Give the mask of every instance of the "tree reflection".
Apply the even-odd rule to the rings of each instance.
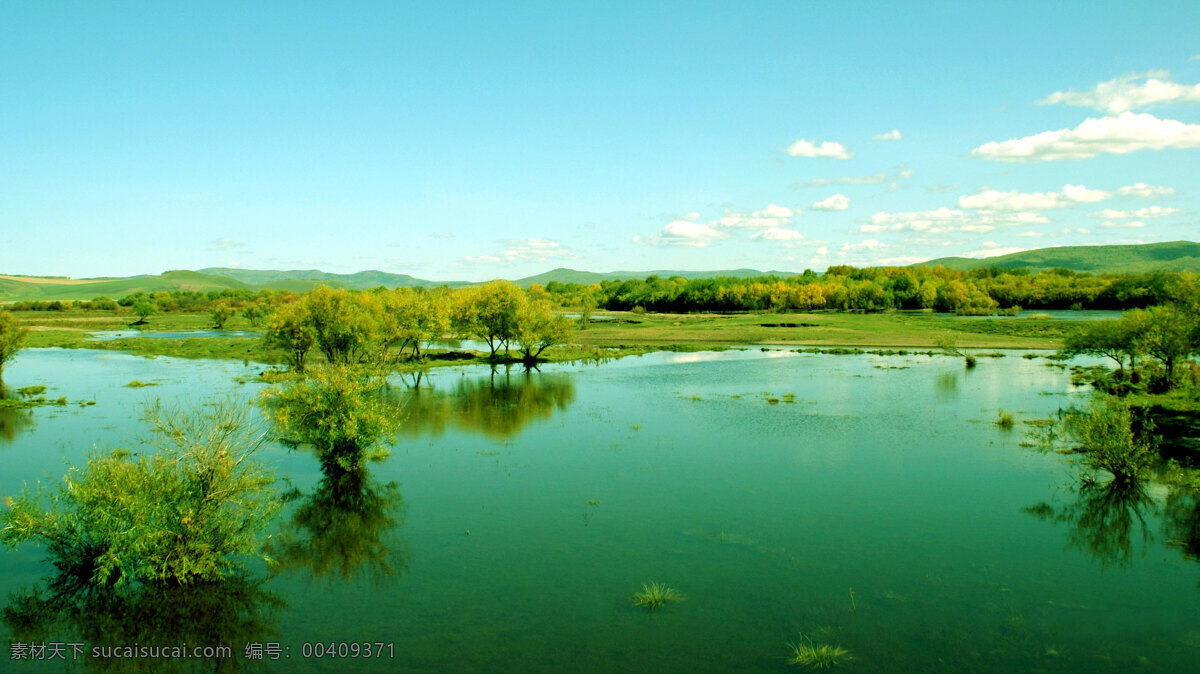
[[[398,528],[403,525],[406,507],[397,483],[378,484],[365,469],[345,471],[333,468],[328,470],[312,494],[306,496],[298,490],[286,496],[285,500],[300,501],[291,518],[268,546],[268,551],[275,557],[280,571],[303,569],[316,578],[347,581],[366,577],[377,583],[407,569],[407,549],[397,538]]]
[[[242,670],[244,644],[278,639],[276,614],[287,607],[280,597],[263,589],[259,580],[240,575],[219,581],[185,585],[141,584],[119,587],[94,587],[64,574],[25,594],[13,595],[0,617],[14,640],[31,643],[52,642],[83,642],[85,651],[76,659],[68,646],[64,658],[95,671],[148,672],[204,670],[222,672]],[[228,646],[231,652],[229,657],[172,659],[154,658],[91,658],[92,647],[136,646],[163,648]]]
[[[1178,548],[1185,557],[1194,561],[1200,562],[1200,492],[1188,487],[1177,487],[1168,494],[1164,508],[1163,528],[1167,545]]]
[[[463,378],[447,392],[423,386],[418,378],[414,386],[400,393],[406,417],[397,435],[413,438],[428,435],[438,436],[451,428],[480,433],[495,440],[509,440],[520,434],[532,422],[549,419],[556,411],[565,410],[575,399],[575,386],[570,376],[562,373],[542,374],[531,368],[523,368],[521,372],[513,373],[510,367],[494,368],[489,378]]]
[[[19,399],[11,390],[5,387],[0,382],[0,442],[13,442],[22,431],[34,424],[32,410],[22,406],[12,406],[4,401],[15,401]]]
[[[1106,484],[1087,482],[1079,487],[1075,501],[1057,510],[1045,502],[1023,510],[1043,521],[1066,524],[1068,528],[1067,547],[1087,552],[1096,558],[1102,566],[1114,565],[1120,568],[1128,568],[1134,557],[1135,541],[1140,538],[1143,556],[1152,538],[1146,520],[1156,512],[1156,506],[1141,482],[1113,481]]]

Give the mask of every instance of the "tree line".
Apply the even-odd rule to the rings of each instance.
[[[807,270],[803,274],[784,278],[773,276],[739,278],[727,277],[692,279],[652,276],[642,279],[605,281],[590,286],[549,282],[544,289],[567,305],[593,304],[608,310],[630,310],[637,307],[660,312],[721,311],[802,311],[823,310],[869,312],[896,310],[929,310],[967,315],[1011,314],[1022,309],[1101,309],[1120,310],[1146,307],[1174,301],[1172,290],[1182,281],[1195,283],[1195,274],[1164,273],[1092,275],[1060,268],[1039,273],[989,268],[960,271],[939,267],[867,267],[831,266],[823,275]]]

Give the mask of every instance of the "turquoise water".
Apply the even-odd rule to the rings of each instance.
[[[652,354],[596,365],[546,366],[540,373],[466,366],[392,378],[409,418],[387,457],[355,483],[325,479],[311,454],[270,445],[263,456],[294,489],[274,533],[282,567],[262,583],[220,588],[217,597],[153,596],[108,615],[58,620],[43,637],[67,640],[81,634],[133,641],[165,636],[133,618],[193,605],[212,625],[160,618],[163,628],[230,643],[240,656],[245,641],[279,642],[292,657],[265,665],[280,671],[426,671],[599,672],[788,671],[786,644],[804,636],[850,650],[852,671],[1190,671],[1200,659],[1200,566],[1194,557],[1200,512],[1193,498],[1155,486],[1127,500],[1079,492],[1067,459],[1021,448],[1022,430],[1002,431],[992,423],[1001,408],[1023,419],[1042,418],[1084,396],[1061,368],[1014,356],[984,360],[968,372],[958,358],[817,355],[757,350]],[[44,384],[71,405],[39,408],[0,439],[0,495],[40,476],[57,477],[94,447],[129,446],[140,427],[135,414],[140,403],[221,396],[254,397],[260,385],[235,383],[259,370],[239,364],[47,349],[25,351],[4,373],[9,387]],[[0,554],[0,595],[14,599],[52,574],[36,549]],[[351,661],[302,657],[303,642],[371,641],[394,644],[392,658]],[[629,597],[648,581],[668,584],[687,598],[655,614],[634,607]],[[159,383],[143,390],[123,387],[133,379]]]

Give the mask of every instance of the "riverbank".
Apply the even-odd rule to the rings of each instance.
[[[939,336],[951,334],[959,348],[984,349],[1058,349],[1065,335],[1084,324],[1080,321],[1028,318],[965,319],[926,313],[897,312],[877,314],[816,313],[666,314],[623,312],[604,312],[573,333],[572,346],[548,349],[543,355],[549,362],[616,357],[658,350],[693,351],[743,345],[775,345],[833,347],[935,349]],[[93,333],[136,328],[149,332],[188,332],[212,329],[212,318],[206,313],[173,313],[151,316],[143,325],[133,326],[134,316],[108,311],[32,312],[13,312],[20,322],[30,328],[26,347],[90,348],[119,351],[139,355],[242,360],[264,363],[283,363],[282,353],[266,347],[260,339],[243,335],[164,338],[125,336],[97,341]],[[484,354],[453,353],[433,348],[425,361],[400,364],[401,369],[489,361]],[[258,329],[239,315],[228,322],[223,332],[231,334]]]

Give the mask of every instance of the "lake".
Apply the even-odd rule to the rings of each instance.
[[[392,394],[408,415],[387,459],[372,464],[365,479],[325,481],[311,453],[270,444],[263,457],[287,483],[291,498],[273,530],[279,569],[252,568],[259,581],[151,595],[104,611],[40,615],[11,638],[115,644],[177,638],[154,625],[186,624],[185,635],[230,645],[241,661],[246,643],[281,644],[280,660],[260,663],[271,671],[787,672],[788,643],[804,637],[849,649],[857,671],[1193,671],[1200,660],[1200,566],[1196,558],[1200,505],[1155,484],[1132,498],[1081,492],[1068,459],[1023,448],[1023,423],[1087,398],[1063,369],[1042,359],[982,358],[973,371],[951,357],[802,354],[756,348],[721,352],[657,353],[604,363],[551,365],[534,372],[467,366],[392,377]],[[47,385],[47,398],[68,397],[69,404],[0,416],[0,496],[40,477],[59,479],[68,463],[82,464],[92,448],[131,447],[142,427],[136,409],[156,397],[170,403],[222,397],[250,401],[263,385],[245,382],[263,369],[232,362],[149,359],[105,351],[29,349],[4,371],[8,387]],[[20,615],[21,598],[54,572],[38,549],[0,553],[0,599]],[[348,660],[315,657],[306,643],[386,642],[392,657]],[[652,581],[673,587],[686,599],[652,614],[632,605],[631,595]],[[160,670],[164,663],[87,661],[98,668]],[[1018,428],[1006,431],[993,424],[1001,408],[1018,416]],[[132,380],[157,384],[128,389]]]

